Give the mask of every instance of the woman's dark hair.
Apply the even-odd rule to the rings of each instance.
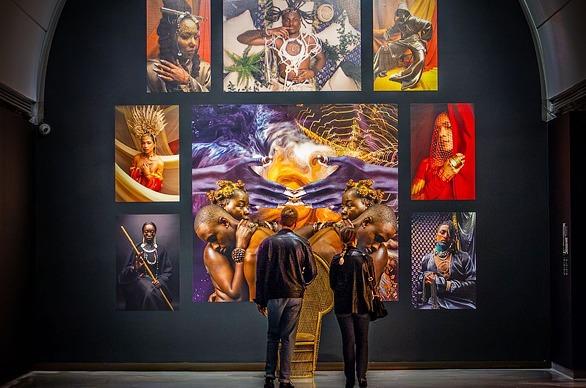
[[[176,15],[171,15],[163,13],[158,26],[157,31],[160,51],[159,58],[174,63],[179,56],[179,52],[177,40],[177,33],[180,21],[180,17]],[[191,7],[183,0],[163,0],[163,6],[172,9],[182,12],[192,13]],[[199,53],[195,52],[193,59],[193,64],[190,75],[195,78],[199,75],[200,62]],[[198,21],[192,17],[186,16],[181,18],[181,21],[189,18],[198,23]]]
[[[341,239],[344,245],[352,244],[356,239],[357,235],[355,228],[351,227],[345,227],[341,229],[340,234]]]

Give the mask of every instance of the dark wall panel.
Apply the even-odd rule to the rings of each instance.
[[[389,305],[390,316],[371,327],[371,359],[375,361],[541,361],[549,359],[549,277],[547,257],[547,132],[540,120],[540,95],[538,69],[530,33],[518,3],[509,1],[475,2],[459,0],[439,1],[439,92],[373,93],[370,69],[371,1],[362,1],[363,55],[363,92],[352,93],[288,94],[230,94],[221,92],[221,3],[213,0],[213,92],[194,95],[146,95],[145,90],[145,0],[66,3],[52,46],[46,85],[46,117],[55,129],[50,136],[38,140],[37,208],[38,316],[42,323],[37,340],[40,362],[82,361],[139,362],[263,362],[266,323],[252,304],[191,304],[192,238],[190,192],[190,108],[192,104],[239,103],[293,103],[386,102],[399,104],[400,157],[400,301]],[[409,219],[414,211],[477,211],[478,308],[474,311],[415,311],[410,308]],[[143,104],[179,104],[181,117],[181,202],[173,204],[114,204],[114,105]],[[477,200],[461,202],[410,202],[409,104],[424,103],[469,102],[475,104],[477,143]],[[116,215],[124,213],[180,213],[181,308],[177,313],[115,312],[115,262]],[[341,340],[334,316],[325,317],[320,353],[321,361],[341,361]]]
[[[24,116],[9,109],[0,103],[0,169],[2,173],[0,195],[0,245],[4,248],[0,258],[0,343],[1,355],[0,382],[11,377],[21,374],[29,369],[33,358],[30,345],[30,319],[34,304],[31,297],[34,288],[33,275],[34,242],[33,163],[34,144],[32,127]]]
[[[572,346],[573,342],[572,320],[567,318],[572,316],[572,284],[570,263],[571,251],[569,244],[570,234],[573,229],[571,213],[571,187],[570,164],[571,159],[570,144],[571,121],[569,114],[556,119],[548,124],[549,138],[549,163],[550,179],[549,183],[550,201],[550,226],[551,289],[552,315],[551,326],[552,334],[551,361],[569,368],[573,368]]]

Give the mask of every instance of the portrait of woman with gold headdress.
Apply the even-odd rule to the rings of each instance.
[[[179,121],[178,106],[137,105],[139,106],[117,106],[115,110],[115,130],[116,134],[115,145],[115,180],[116,202],[164,202],[179,201]]]

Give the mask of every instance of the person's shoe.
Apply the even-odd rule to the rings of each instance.
[[[290,382],[282,382],[279,384],[279,388],[294,388],[294,385]]]
[[[353,380],[346,380],[345,387],[346,388],[353,388],[355,384],[355,381]]]
[[[270,378],[271,377],[266,377],[265,380],[264,388],[274,388],[274,379]]]
[[[365,378],[363,379],[359,379],[359,387],[367,387],[368,385],[367,383],[367,379]]]

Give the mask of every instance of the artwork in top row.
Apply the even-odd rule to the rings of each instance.
[[[361,46],[361,12],[359,0],[223,0],[223,90],[228,92],[315,91],[360,91],[362,87]],[[147,92],[208,92],[211,87],[211,67],[210,0],[147,0]],[[408,90],[438,90],[437,17],[436,0],[373,0],[373,17],[374,91]]]

